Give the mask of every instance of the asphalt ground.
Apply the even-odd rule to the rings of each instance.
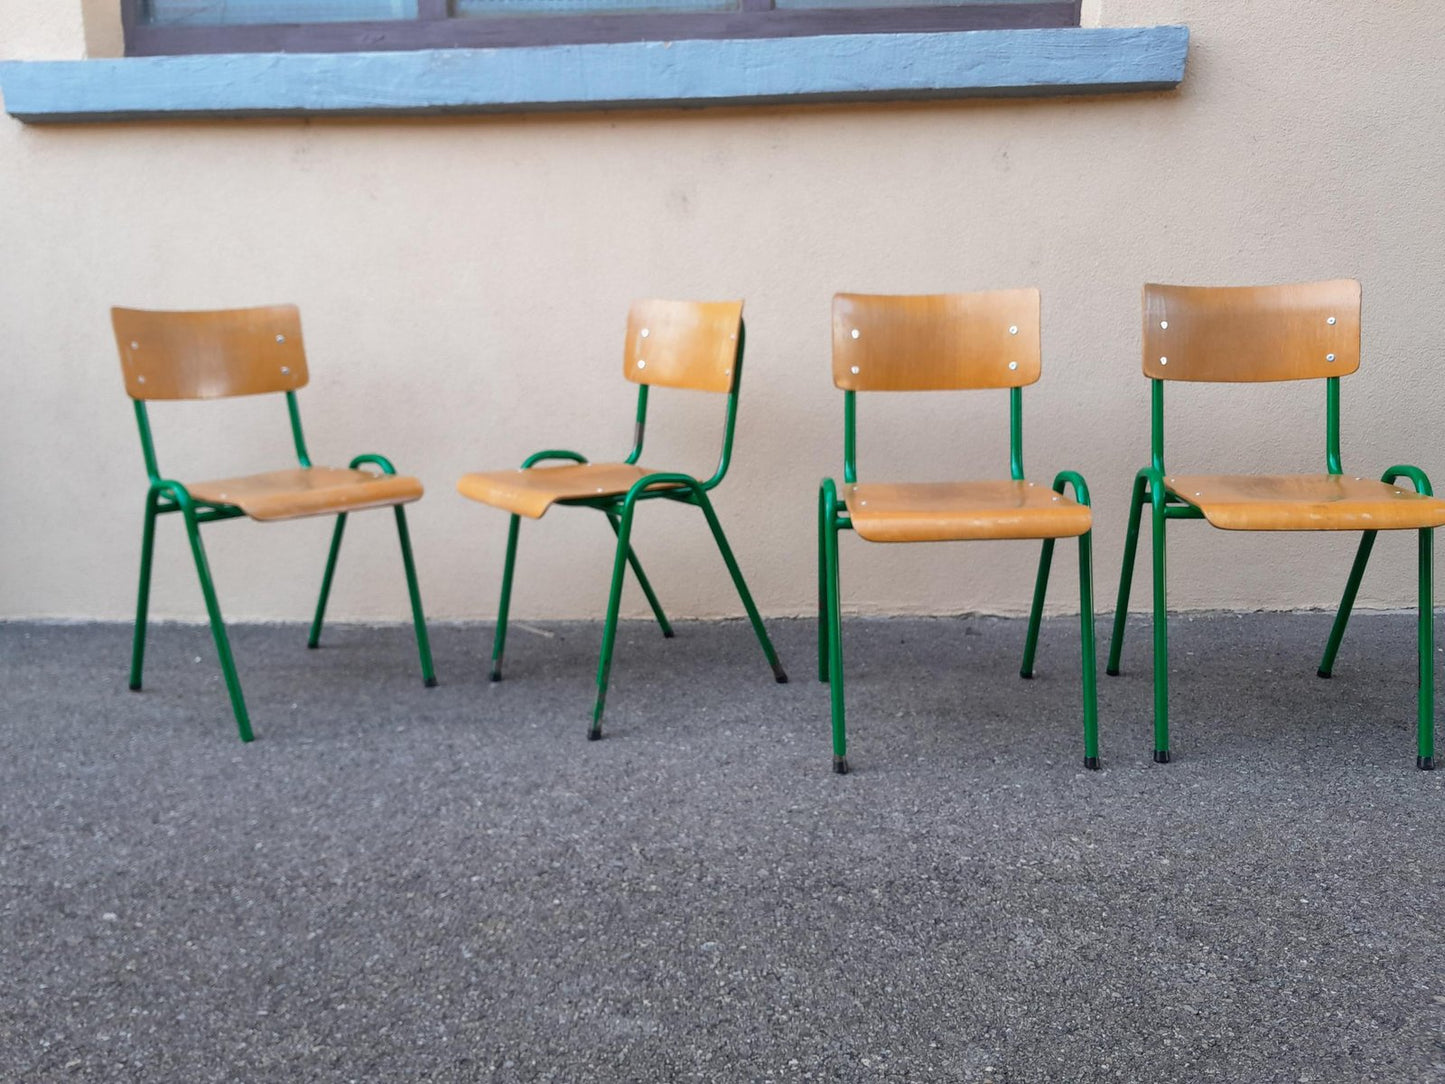
[[[145,692],[127,691],[128,627],[0,623],[0,1079],[7,1081],[1445,1081],[1445,875],[1441,860],[1445,774],[1415,769],[1413,617],[1359,614],[1330,681],[1315,677],[1328,614],[1183,616],[1172,621],[1174,763],[1152,764],[1148,623],[1133,623],[1121,678],[1099,677],[1103,771],[1083,770],[1076,620],[1046,622],[1035,681],[1018,679],[1023,622],[988,618],[847,621],[851,775],[830,772],[827,688],[817,682],[812,622],[769,622],[793,682],[776,685],[745,622],[681,623],[672,641],[640,621],[621,630],[603,742],[587,742],[599,624],[514,626],[504,682],[488,683],[489,625],[434,627],[440,688],[423,689],[408,627],[333,627],[321,651],[305,651],[303,626],[237,626],[232,639],[259,740],[239,744],[205,627],[162,625],[152,631]]]

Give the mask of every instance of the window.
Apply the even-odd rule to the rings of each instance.
[[[215,53],[344,52],[734,38],[775,38],[830,34],[916,32],[1078,26],[1081,0],[121,0],[127,56]]]

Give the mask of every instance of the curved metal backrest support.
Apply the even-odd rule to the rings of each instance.
[[[1209,382],[1257,382],[1339,377],[1356,372],[1360,362],[1361,285],[1352,279],[1286,285],[1235,287],[1207,287],[1146,284],[1143,289],[1143,372],[1152,379]]]
[[[623,369],[626,377],[635,383],[721,393],[733,391],[738,373],[734,363],[739,354],[743,301],[697,302],[652,299],[634,302],[629,312]]]
[[[292,304],[241,309],[202,311],[160,311],[112,308],[112,321],[128,395],[137,401],[210,399],[277,392],[292,392],[308,383],[308,375],[298,309]]]
[[[873,295],[838,293],[832,301],[834,385],[846,391],[923,391],[1021,387],[1038,381],[1041,369],[1040,294],[1035,287],[983,292],[933,295]]]

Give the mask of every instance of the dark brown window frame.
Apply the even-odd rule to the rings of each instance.
[[[765,38],[836,34],[941,32],[967,30],[1079,27],[1082,0],[1040,0],[1036,2],[905,7],[775,9],[772,0],[741,0],[741,10],[726,12],[660,12],[637,14],[472,17],[450,15],[448,0],[420,0],[416,19],[312,24],[177,27],[147,25],[139,17],[142,0],[120,0],[127,56],[146,56],[267,52],[280,53],[318,53],[527,46],[700,39]]]

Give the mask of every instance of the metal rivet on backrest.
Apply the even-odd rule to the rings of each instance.
[[[139,349],[139,343],[136,341],[132,341],[130,344],[130,348],[133,350]]]
[[[643,359],[638,359],[636,364],[638,369],[645,369],[646,365],[646,361]]]
[[[860,337],[860,333],[859,329],[855,328],[851,330],[851,336],[853,339],[857,339]]]
[[[1334,362],[1336,359],[1336,355],[1333,353],[1328,353],[1326,356],[1326,362]]]
[[[1018,335],[1018,328],[1015,324],[1015,326],[1010,326],[1008,330],[1010,335]]]
[[[1017,370],[1019,364],[1015,361],[1008,362],[1008,368],[1011,370]]]
[[[1160,320],[1160,329],[1167,329],[1169,325],[1167,320]]]
[[[1162,365],[1167,365],[1168,361],[1168,357],[1161,356],[1158,362]]]
[[[280,371],[284,375],[291,373],[289,367],[282,366]]]
[[[1335,316],[1331,316],[1327,318],[1327,324],[1332,326],[1336,324],[1337,321]]]
[[[278,343],[283,344],[286,342],[286,338],[284,334],[277,334],[275,337],[275,341]]]
[[[146,382],[146,378],[144,375],[140,375],[136,378],[138,383],[143,384]]]
[[[640,337],[645,338],[649,337],[651,331],[647,328],[642,328],[640,331]]]
[[[855,375],[859,374],[860,370],[859,366],[852,366],[850,372]]]

